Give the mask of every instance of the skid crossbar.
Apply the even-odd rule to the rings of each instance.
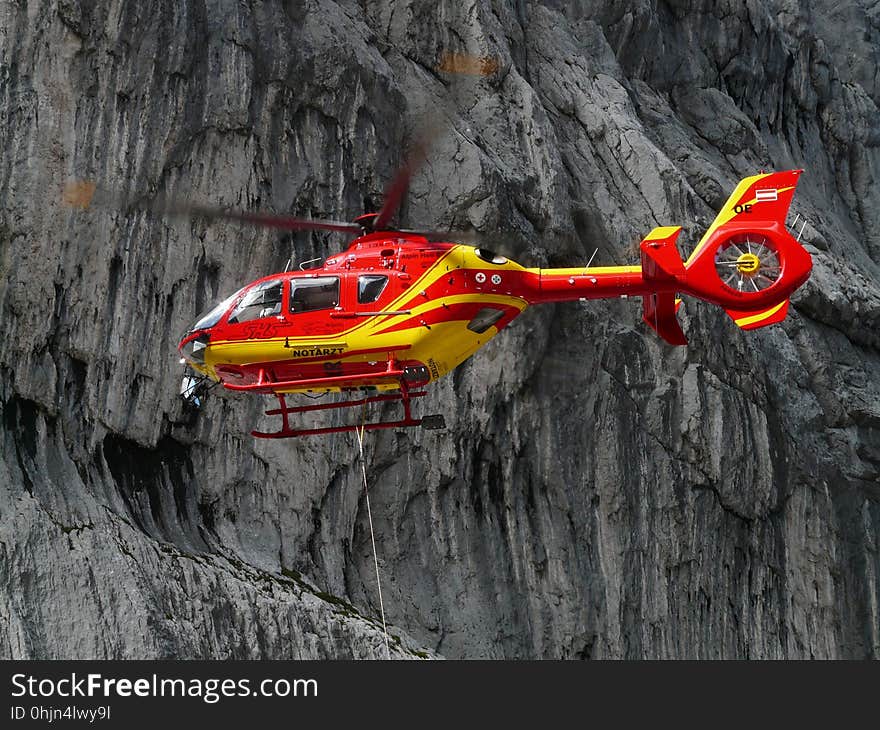
[[[425,391],[408,392],[405,383],[401,383],[401,393],[380,395],[334,403],[325,403],[306,406],[289,407],[283,394],[277,394],[281,408],[267,410],[265,415],[282,415],[282,426],[279,431],[268,433],[255,430],[251,432],[253,436],[260,438],[277,439],[303,436],[374,430],[404,427],[420,426],[423,420],[412,417],[410,404],[411,398],[425,396]],[[404,408],[404,419],[389,421],[379,421],[354,425],[305,429],[290,427],[288,415],[318,411],[348,408],[367,405],[372,403],[402,401]]]
[[[420,426],[423,419],[413,418],[411,411],[411,398],[425,396],[425,391],[411,391],[405,370],[390,356],[384,371],[284,381],[272,380],[264,369],[260,369],[255,383],[239,385],[224,383],[227,388],[234,390],[273,393],[278,399],[281,407],[267,410],[265,415],[282,417],[282,426],[278,432],[251,431],[252,435],[258,438],[277,439],[303,436]],[[383,402],[394,402],[401,401],[404,408],[404,419],[388,421],[377,421],[363,424],[305,429],[291,427],[289,416],[293,414],[343,409]],[[314,404],[294,407],[287,405],[285,393],[280,391],[336,387],[343,389],[355,388],[375,384],[377,380],[386,384],[393,383],[400,391],[395,393],[375,395],[337,402]]]

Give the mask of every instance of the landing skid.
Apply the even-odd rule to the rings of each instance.
[[[255,430],[251,432],[254,437],[269,439],[279,439],[305,436],[421,426],[430,430],[445,428],[445,422],[442,415],[433,415],[418,419],[411,415],[411,398],[426,396],[426,391],[408,391],[404,382],[400,393],[378,395],[346,401],[292,407],[287,405],[285,395],[276,393],[281,408],[267,410],[265,414],[271,416],[281,415],[283,424],[279,431],[269,433]],[[404,418],[399,420],[380,421],[342,426],[305,429],[290,427],[289,415],[309,412],[352,408],[374,403],[402,401],[404,408]]]

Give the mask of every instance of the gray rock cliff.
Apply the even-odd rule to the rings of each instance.
[[[350,435],[272,443],[249,437],[265,406],[260,399],[213,392],[196,415],[178,399],[177,339],[205,306],[260,275],[344,247],[342,236],[276,234],[229,224],[61,205],[64,182],[86,177],[129,199],[190,195],[208,203],[347,219],[376,202],[426,116],[445,125],[401,212],[406,223],[473,229],[530,264],[611,263],[634,262],[633,243],[655,225],[684,224],[683,250],[693,246],[738,179],[761,169],[806,168],[792,211],[808,219],[803,234],[816,266],[783,325],[741,333],[720,310],[688,300],[681,315],[691,346],[670,348],[642,324],[636,302],[599,302],[532,309],[464,366],[436,385],[419,410],[444,414],[448,432],[392,431],[366,437],[371,503],[394,656],[610,658],[673,657],[877,657],[880,653],[880,190],[878,8],[865,0],[567,2],[372,0],[2,1],[0,9],[0,383],[0,658],[296,658],[385,656],[356,440]],[[489,76],[453,77],[436,69],[444,50],[496,58],[500,68]]]

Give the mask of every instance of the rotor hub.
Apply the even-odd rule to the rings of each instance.
[[[755,273],[759,270],[761,263],[760,257],[753,253],[744,253],[737,258],[736,265],[739,272],[747,275],[751,275]]]
[[[375,222],[379,215],[379,213],[373,212],[358,215],[353,222],[361,227],[364,232],[372,232],[375,227]]]

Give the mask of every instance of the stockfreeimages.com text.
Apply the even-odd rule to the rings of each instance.
[[[61,679],[41,678],[19,673],[12,676],[13,697],[51,698],[100,697],[189,697],[200,698],[207,703],[214,703],[225,697],[316,697],[318,692],[317,679],[264,679],[253,683],[247,678],[238,679],[160,678],[156,675],[134,679],[107,677],[94,673],[81,676],[75,673]]]

